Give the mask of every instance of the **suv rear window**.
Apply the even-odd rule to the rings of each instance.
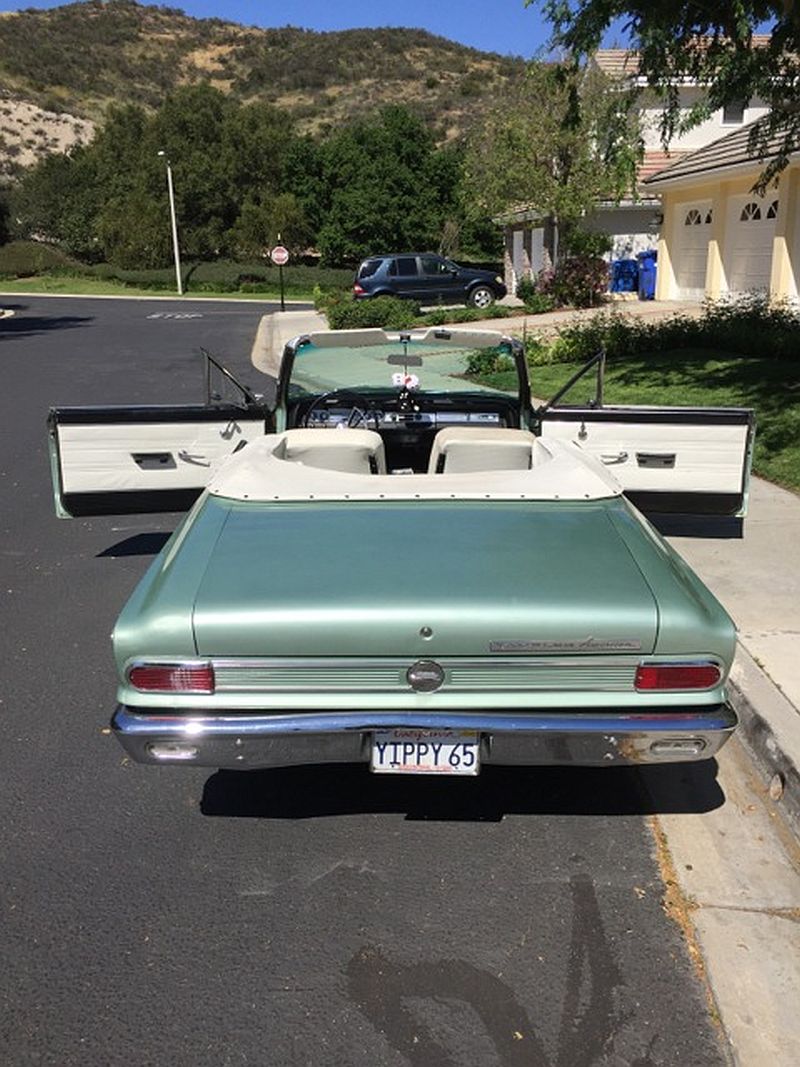
[[[367,278],[375,274],[381,262],[380,259],[365,260],[360,266],[358,272],[358,278]]]

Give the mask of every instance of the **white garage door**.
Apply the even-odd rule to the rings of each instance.
[[[779,200],[774,196],[762,198],[749,194],[732,198],[729,208],[727,250],[725,257],[726,277],[729,292],[764,291],[769,290],[772,259],[773,240]]]
[[[679,298],[696,300],[704,297],[707,258],[712,219],[712,210],[710,201],[682,203],[677,205],[674,266]]]

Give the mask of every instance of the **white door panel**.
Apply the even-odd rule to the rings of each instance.
[[[51,460],[57,509],[62,515],[174,509],[187,506],[206,485],[213,472],[232,453],[264,432],[264,417],[262,412],[177,408],[161,413],[156,409],[62,409],[50,413]]]
[[[685,409],[614,407],[598,409],[551,409],[542,420],[542,438],[572,441],[605,465],[620,482],[627,495],[648,512],[696,511],[700,513],[741,514],[745,506],[753,428],[752,413],[737,409]]]

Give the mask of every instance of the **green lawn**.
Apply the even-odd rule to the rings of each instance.
[[[639,358],[607,363],[605,383],[605,402],[634,403],[674,406],[730,406],[754,408],[757,427],[753,471],[768,480],[800,492],[800,358],[788,360],[738,356],[698,349],[686,349],[643,355]],[[564,363],[531,367],[532,390],[535,397],[546,399],[553,395],[581,365]],[[570,391],[564,402],[581,403],[594,395],[593,371]]]
[[[85,277],[59,276],[43,276],[22,279],[0,280],[0,293],[23,294],[58,294],[158,297],[172,297],[180,300],[176,292],[162,289],[154,289],[125,285],[118,282]],[[257,292],[240,292],[190,291],[184,294],[184,299],[226,299],[277,300],[281,295],[276,287]],[[293,288],[285,293],[287,301],[313,302],[313,290],[299,291]]]

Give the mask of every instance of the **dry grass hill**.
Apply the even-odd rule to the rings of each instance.
[[[130,0],[87,0],[47,10],[28,10],[0,15],[0,171],[12,172],[48,151],[61,150],[89,137],[111,102],[135,102],[151,109],[177,86],[205,81],[243,101],[263,101],[291,111],[300,130],[318,134],[388,103],[402,103],[414,109],[429,123],[439,142],[458,137],[524,68],[522,60],[481,52],[417,29],[365,29],[321,33],[294,28],[260,29],[214,19],[193,19],[175,8],[144,6]]]

